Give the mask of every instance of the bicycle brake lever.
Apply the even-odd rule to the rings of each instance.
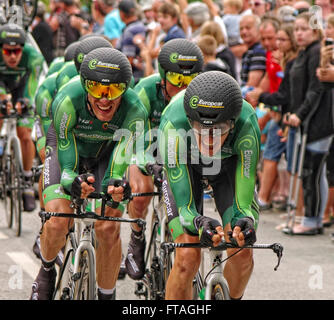
[[[272,247],[272,250],[277,254],[278,260],[277,264],[274,268],[274,271],[278,271],[277,270],[280,264],[282,256],[283,248],[283,246],[282,245],[278,243],[274,243]]]

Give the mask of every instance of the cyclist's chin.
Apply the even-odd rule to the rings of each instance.
[[[205,156],[211,157],[215,155],[220,151],[225,139],[223,139],[220,137],[215,138],[210,140],[205,138],[204,139],[200,139],[198,136],[197,141],[200,153]]]

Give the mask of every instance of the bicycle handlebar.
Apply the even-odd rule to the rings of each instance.
[[[284,247],[280,243],[266,244],[260,244],[246,245],[241,247],[234,243],[226,242],[224,239],[219,245],[215,247],[202,245],[201,243],[177,243],[165,242],[161,244],[161,248],[166,252],[172,252],[176,248],[208,248],[214,251],[224,251],[230,248],[249,249],[272,249],[276,254],[278,258],[278,262],[274,269],[276,271],[280,264],[283,252]]]
[[[146,221],[142,219],[130,219],[115,217],[105,216],[101,216],[97,214],[94,212],[86,212],[78,214],[73,213],[49,212],[44,211],[40,211],[39,214],[40,218],[41,218],[43,223],[44,223],[52,217],[72,218],[79,219],[87,219],[100,220],[107,221],[122,222],[135,223],[140,227],[145,228],[146,224]]]

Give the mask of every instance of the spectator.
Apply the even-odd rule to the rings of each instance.
[[[228,65],[225,63],[220,59],[216,57],[217,43],[214,37],[209,35],[204,35],[199,37],[197,44],[201,50],[203,54],[204,59],[203,72],[210,71],[219,71],[227,73],[231,72],[230,71]]]
[[[178,10],[175,4],[168,2],[164,2],[160,7],[158,11],[158,22],[160,23],[161,27],[161,28],[166,34],[165,38],[163,39],[163,43],[165,43],[172,39],[179,38],[186,38],[186,36],[184,32],[180,26],[179,25],[179,15]]]
[[[256,90],[248,93],[247,98],[256,99],[255,104],[261,102],[273,106],[281,106],[282,114],[288,112],[289,104],[289,92],[290,88],[289,79],[289,72],[292,66],[294,60],[297,54],[297,45],[293,33],[293,26],[289,24],[287,25],[282,25],[278,30],[276,39],[277,47],[281,53],[280,64],[284,72],[284,78],[277,91],[273,93],[266,92],[259,95],[260,91],[256,92]],[[275,176],[276,178],[278,164],[276,161],[272,161],[265,153],[263,164],[263,172],[261,180],[262,183],[260,188],[259,197],[260,206],[265,209],[270,207],[270,191],[273,186]],[[285,171],[279,171],[280,175],[280,187],[278,196],[273,198],[273,203],[276,202],[276,206],[283,208],[286,196],[287,188],[284,182],[288,180],[285,175]],[[277,133],[273,135],[274,139],[268,139],[268,147],[271,145],[276,146],[276,150],[282,153],[285,152],[285,143],[280,142],[280,137],[277,136],[278,128],[278,126],[272,134]],[[275,122],[270,128],[275,127]],[[274,117],[277,116],[274,112]]]
[[[242,17],[240,21],[240,34],[242,39],[244,43],[248,49],[244,54],[242,58],[242,64],[240,76],[242,86],[254,87],[258,86],[261,80],[264,75],[266,68],[266,61],[265,52],[259,41],[260,40],[259,33],[259,27],[261,22],[259,17],[255,15],[248,15]]]
[[[253,0],[249,3],[251,4],[252,14],[255,15],[256,15],[261,18],[265,14],[272,9],[271,4],[271,2],[267,0]]]
[[[113,47],[117,47],[119,39],[125,26],[124,22],[121,20],[119,11],[117,7],[117,0],[103,0],[104,9],[107,13],[107,14],[104,20],[104,35],[105,35],[110,39],[113,46]]]
[[[300,235],[315,235],[322,232],[322,220],[327,201],[328,189],[325,160],[332,140],[332,136],[334,131],[333,124],[332,96],[330,90],[323,90],[316,73],[320,60],[320,42],[322,38],[322,30],[312,28],[310,22],[312,15],[308,13],[302,13],[296,17],[294,33],[297,43],[301,49],[294,63],[290,72],[290,87],[291,113],[285,122],[292,127],[297,127],[302,126],[302,130],[307,130],[307,143],[305,152],[302,178],[303,184],[303,192],[305,208],[305,213],[301,225],[295,225],[292,230],[293,234]],[[294,139],[294,130],[289,130],[289,134],[288,143],[293,143]],[[288,162],[291,155],[291,151],[288,144]]]
[[[188,35],[188,39],[192,41],[197,42],[198,39],[200,34],[202,24],[204,23],[210,19],[210,15],[208,7],[205,3],[197,1],[190,3],[185,9],[185,13],[187,16],[188,21],[190,26],[189,34]]]
[[[217,22],[213,21],[208,21],[202,25],[200,36],[206,35],[210,35],[214,37],[216,41],[217,45],[217,48],[216,57],[222,60],[223,63],[228,66],[229,70],[227,73],[231,74],[236,80],[237,78],[236,67],[236,63],[235,58],[233,54],[229,48],[226,45],[224,36],[220,26]]]
[[[324,26],[329,16],[332,12],[332,7],[331,0],[315,0],[315,5],[319,6],[321,8],[321,12],[323,21]]]
[[[240,36],[239,26],[241,17],[240,12],[242,8],[243,3],[242,0],[225,0],[223,1],[224,7],[224,12],[223,21],[226,27],[228,38],[228,42],[229,46],[233,46],[242,43]]]
[[[328,199],[324,214],[323,221],[323,226],[328,227],[332,225],[334,221],[333,219],[334,215],[334,143],[332,142],[327,161],[327,177],[329,185],[329,192]],[[333,56],[334,46],[323,46],[321,52],[321,65],[324,67],[317,69],[317,75],[320,81],[327,82],[326,84],[333,92],[334,82],[334,67],[330,60],[334,61],[333,60]],[[328,18],[325,33],[326,37],[334,39],[334,14],[331,14]],[[331,237],[334,238],[334,232]]]
[[[104,20],[107,13],[107,12],[104,6],[103,1],[99,0],[93,0],[91,4],[91,11],[94,22],[92,30],[92,33],[96,34],[100,34],[103,35],[104,33]]]
[[[80,36],[80,32],[76,28],[71,25],[70,16],[81,13],[75,4],[73,0],[60,0],[63,4],[63,10],[59,12],[52,16],[51,21],[50,19],[49,24],[52,29],[54,33],[53,39],[54,49],[54,54],[56,57],[65,55],[63,54],[67,46],[73,42],[78,40]]]
[[[53,44],[52,42],[53,32],[49,24],[45,21],[44,17],[46,10],[46,6],[42,1],[38,1],[38,5],[35,19],[33,24],[31,33],[39,47],[48,65],[51,63],[54,58],[53,53]]]
[[[133,37],[139,34],[144,37],[146,32],[146,28],[143,23],[138,17],[139,11],[135,3],[131,0],[123,0],[119,3],[119,7],[118,7],[121,19],[126,25],[123,31],[120,39],[120,43],[118,49],[126,55],[131,65],[135,82],[136,83],[143,77],[144,73],[144,68],[141,60],[140,53],[140,49],[138,45],[133,42]]]

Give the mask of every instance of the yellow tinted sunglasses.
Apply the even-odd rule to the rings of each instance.
[[[85,87],[88,93],[94,97],[94,98],[101,99],[99,98],[105,97],[109,100],[113,100],[118,98],[119,97],[125,92],[126,88],[127,87],[125,83],[113,83],[106,85],[102,84],[99,82],[94,81],[90,80],[85,80]]]
[[[180,88],[186,85],[187,87],[193,79],[198,75],[198,73],[194,73],[188,76],[186,76],[182,74],[174,72],[170,72],[170,71],[166,73],[166,77],[167,79],[171,84]]]

